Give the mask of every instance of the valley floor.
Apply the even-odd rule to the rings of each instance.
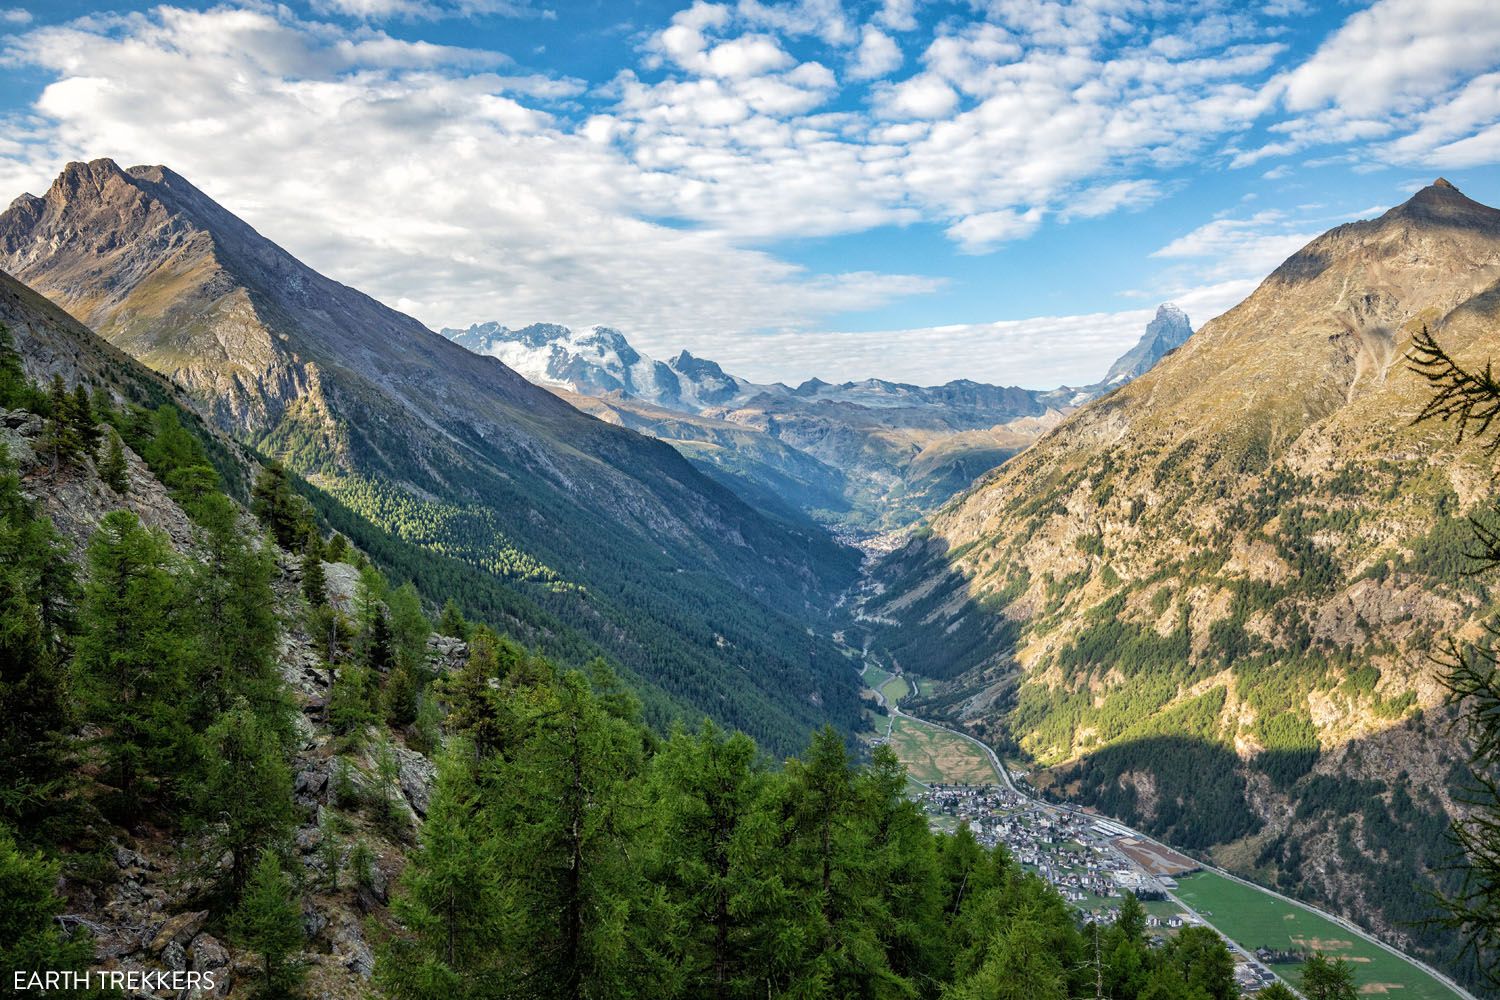
[[[876,742],[887,742],[907,767],[913,795],[922,803],[934,827],[951,829],[966,821],[984,844],[1004,842],[1020,862],[1049,881],[1080,910],[1106,922],[1112,919],[1127,888],[1144,895],[1154,933],[1169,934],[1179,927],[1202,924],[1213,928],[1231,945],[1242,990],[1251,995],[1281,975],[1295,989],[1294,969],[1303,952],[1318,950],[1353,964],[1362,995],[1388,995],[1408,1000],[1475,1000],[1474,996],[1442,975],[1338,918],[1191,859],[1130,828],[1092,812],[1046,802],[1031,796],[992,749],[972,736],[902,712],[899,702],[915,693],[916,680],[885,670],[864,654],[859,670],[873,699],[887,714],[876,718]],[[1297,953],[1293,965],[1276,961]]]

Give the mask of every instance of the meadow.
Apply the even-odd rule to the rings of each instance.
[[[1359,937],[1331,921],[1271,895],[1206,870],[1181,878],[1176,895],[1197,910],[1208,922],[1251,952],[1262,946],[1278,950],[1321,951],[1328,957],[1344,957],[1353,968],[1361,996],[1388,996],[1405,1000],[1456,1000],[1457,994],[1421,969]],[[1295,966],[1278,965],[1273,969],[1296,986]]]

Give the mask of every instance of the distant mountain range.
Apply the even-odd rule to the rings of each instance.
[[[210,420],[309,478],[325,517],[400,578],[411,576],[432,595],[456,595],[474,613],[574,664],[604,654],[639,681],[655,718],[713,716],[761,737],[776,753],[801,746],[808,730],[830,719],[851,730],[861,726],[857,679],[832,643],[807,634],[854,578],[858,557],[805,518],[768,518],[659,442],[591,418],[494,360],[462,349],[408,317],[303,265],[168,168],[71,163],[42,198],[23,194],[0,217],[0,268],[49,298],[125,352],[181,384]]]
[[[1102,383],[1040,391],[960,380],[928,388],[876,379],[832,384],[813,377],[793,388],[782,383],[758,384],[725,372],[719,364],[684,351],[664,362],[638,352],[619,330],[598,326],[579,331],[553,324],[536,324],[515,330],[492,322],[440,333],[476,353],[495,357],[536,384],[554,389],[582,409],[671,443],[706,471],[720,476],[758,502],[775,507],[777,499],[830,522],[869,530],[901,527],[935,509],[982,474],[1023,449],[1073,409],[1140,375],[1192,335],[1188,316],[1169,303],[1161,306],[1138,343],[1113,364]]]

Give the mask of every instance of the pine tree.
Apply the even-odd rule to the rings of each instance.
[[[163,476],[163,481],[170,491],[173,498],[194,520],[199,520],[201,516],[199,509],[205,501],[221,493],[222,485],[217,472],[207,464],[192,464],[173,469]]]
[[[422,690],[414,670],[406,665],[399,665],[388,675],[382,697],[382,704],[387,724],[394,729],[404,729],[416,721],[418,705]]]
[[[423,613],[420,597],[414,585],[409,581],[389,593],[386,600],[395,651],[398,662],[419,669],[426,666],[427,641],[432,631],[432,625]]]
[[[347,560],[349,549],[348,543],[343,535],[335,532],[328,541],[324,555],[324,560],[331,563],[341,563]]]
[[[265,464],[252,489],[252,511],[282,548],[293,551],[306,541],[311,524],[311,514],[305,501],[292,488],[290,475],[281,463],[275,461]]]
[[[476,630],[470,643],[468,660],[458,671],[448,677],[441,686],[449,705],[448,725],[450,732],[464,735],[478,758],[483,759],[500,749],[514,728],[514,715],[493,682],[498,682],[500,674],[496,635],[482,626]]]
[[[32,400],[33,393],[30,382],[25,373],[20,354],[15,348],[10,328],[5,323],[0,323],[0,408],[25,408]]]
[[[0,823],[0,967],[6,970],[8,992],[11,985],[10,978],[15,972],[58,970],[82,971],[94,964],[93,948],[87,939],[66,936],[59,929],[55,919],[63,910],[64,901],[54,892],[59,880],[59,864],[47,860],[39,853],[27,853],[18,847],[10,830]]]
[[[682,977],[683,995],[719,999],[764,995],[763,970],[774,965],[772,940],[784,922],[790,896],[777,870],[776,820],[768,807],[768,777],[757,765],[755,743],[742,734],[726,736],[707,721],[696,735],[675,734],[652,761],[652,778],[659,814],[652,824],[657,832],[651,864],[651,883],[661,888],[676,917],[666,952]]]
[[[203,779],[197,790],[197,812],[210,831],[208,856],[214,868],[226,853],[230,858],[227,893],[230,900],[238,899],[245,888],[254,858],[283,840],[293,824],[292,799],[292,777],[277,733],[252,712],[247,702],[240,701],[208,729],[203,738],[205,765]]]
[[[362,742],[367,728],[377,720],[373,705],[371,674],[367,669],[354,662],[345,662],[336,668],[327,706],[328,721],[335,734],[349,738],[346,742],[355,746]]]
[[[146,424],[138,430],[145,435],[137,450],[160,480],[171,487],[171,476],[178,471],[195,467],[210,468],[212,464],[201,442],[182,425],[179,411],[171,405],[164,405],[140,417]]]
[[[105,456],[99,468],[100,478],[117,494],[124,496],[129,489],[128,468],[119,434],[111,429],[107,432],[108,444]]]
[[[463,749],[441,761],[418,848],[403,873],[391,910],[405,932],[389,939],[379,953],[375,979],[388,995],[400,1000],[457,1000],[494,995],[493,983],[502,975],[498,965],[505,928],[506,901],[492,837],[485,825],[478,792],[465,761],[472,754]]]
[[[376,678],[382,677],[390,672],[396,664],[396,657],[393,637],[388,618],[383,606],[377,606],[364,640],[364,664]]]
[[[181,765],[191,758],[192,734],[188,724],[183,664],[189,659],[188,630],[183,627],[178,586],[170,568],[174,560],[164,537],[141,526],[133,512],[116,510],[106,515],[88,548],[89,579],[85,589],[74,669],[83,720],[100,727],[101,735],[95,742],[117,794],[118,809],[127,819],[138,815],[146,801],[169,795],[177,784],[191,780]]]
[[[449,597],[445,603],[435,630],[440,634],[464,640],[469,639],[469,627],[461,611],[453,598]]]
[[[44,453],[48,455],[53,473],[76,460],[85,449],[73,413],[73,397],[68,393],[61,374],[53,374],[47,399],[48,415],[41,446]]]
[[[88,389],[81,382],[74,387],[70,410],[70,416],[83,453],[96,459],[101,433]]]
[[[1301,972],[1301,992],[1307,1000],[1357,1000],[1358,992],[1355,982],[1353,970],[1342,956],[1330,961],[1320,952],[1315,952],[1304,963]]]
[[[1296,1000],[1296,995],[1282,982],[1276,981],[1255,994],[1257,1000]]]
[[[240,903],[231,920],[232,935],[237,944],[260,955],[260,997],[271,998],[295,996],[303,976],[303,968],[294,958],[302,947],[301,913],[291,886],[274,851],[268,850],[262,852],[253,870]]]
[[[829,725],[815,735],[804,760],[789,762],[787,795],[792,827],[790,855],[802,879],[810,919],[803,930],[809,949],[797,972],[802,989],[811,981],[826,982],[833,995],[895,996],[910,988],[889,967],[878,937],[879,929],[889,918],[879,889],[877,860],[873,855],[868,828],[859,823],[859,791],[842,736]]]
[[[1044,922],[1029,911],[1015,914],[1002,929],[997,929],[983,962],[975,972],[965,978],[944,995],[955,1000],[1068,1000],[1068,980],[1061,958],[1053,948]]]
[[[639,771],[639,739],[631,727],[609,716],[594,703],[585,678],[570,672],[548,694],[530,707],[526,734],[513,759],[497,769],[487,786],[496,806],[497,846],[503,871],[507,872],[506,896],[511,902],[502,989],[528,988],[540,996],[566,1000],[634,994],[653,995],[650,984],[630,979],[633,971],[626,946],[634,905],[642,891],[639,869],[631,862],[641,811],[632,777]]]
[[[65,557],[62,542],[50,523],[20,491],[19,481],[0,446],[0,822],[8,821],[24,831],[39,832],[41,816],[59,803],[70,771],[66,735],[71,726],[64,695],[64,667],[68,634],[72,628],[72,605],[78,592],[71,565]]]
[[[302,592],[311,607],[317,608],[327,605],[327,587],[325,571],[320,553],[312,546],[308,546],[304,554],[301,565],[302,575]]]
[[[188,575],[191,621],[196,639],[192,664],[194,721],[201,729],[241,698],[285,740],[290,740],[292,711],[276,661],[281,632],[272,584],[276,569],[269,545],[259,545],[243,531],[238,508],[221,493],[206,494],[197,507],[197,539],[203,561],[192,566]]]

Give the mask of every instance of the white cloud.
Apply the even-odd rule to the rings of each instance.
[[[932,119],[946,117],[958,106],[959,95],[945,80],[934,74],[922,73],[895,84],[881,87],[876,96],[877,113],[887,119]]]
[[[1412,110],[1468,73],[1492,67],[1500,58],[1500,23],[1491,0],[1382,0],[1354,14],[1308,60],[1280,80],[1286,105],[1295,112],[1334,106],[1354,117]]]
[[[30,11],[19,8],[0,9],[0,23],[14,25],[27,25],[34,19]]]
[[[968,215],[948,228],[947,234],[958,242],[963,251],[974,253],[987,251],[999,244],[1028,236],[1040,226],[1043,214],[1039,208],[1032,208],[1024,212],[1007,209]]]
[[[887,75],[900,67],[904,58],[899,47],[891,37],[873,26],[867,25],[863,30],[861,41],[855,53],[854,62],[850,69],[850,78],[857,80],[876,79]]]
[[[876,15],[874,20],[878,24],[893,31],[904,32],[915,30],[918,25],[916,17],[917,0],[883,0],[881,9]]]
[[[1389,163],[1413,164],[1429,158],[1443,166],[1495,161],[1493,145],[1473,131],[1492,124],[1500,113],[1494,102],[1493,70],[1500,69],[1500,23],[1491,0],[1380,0],[1352,14],[1306,61],[1270,80],[1263,93],[1292,115],[1270,127],[1279,138],[1253,149],[1233,150],[1232,166],[1241,167],[1317,145],[1353,144],[1365,157]]]
[[[544,104],[577,91],[571,82],[505,75],[478,66],[467,50],[408,43],[372,31],[337,34],[271,10],[164,10],[99,27],[87,24],[40,29],[13,43],[8,56],[57,73],[38,103],[46,133],[0,149],[0,181],[10,191],[41,190],[66,160],[110,155],[124,164],[165,162],[310,265],[412,311],[430,325],[463,325],[486,317],[516,324],[545,319],[581,325],[606,321],[641,331],[642,347],[656,349],[741,337],[763,328],[800,328],[824,316],[934,290],[935,279],[876,273],[815,274],[743,245],[722,228],[655,224],[645,216],[666,200],[686,210],[702,192],[694,183],[625,158],[611,142],[607,116],[570,130]],[[756,133],[754,104],[774,105],[787,96],[738,88],[771,80],[802,94],[827,83],[832,74],[816,66],[748,81],[704,79],[678,85],[687,93],[664,95],[642,86],[638,122],[686,115],[714,127],[736,126],[740,141],[777,145],[787,138]],[[663,144],[656,153],[704,171],[707,150]]]
[[[368,21],[400,19],[407,20],[434,20],[448,18],[465,18],[486,15],[513,18],[555,18],[553,11],[534,6],[529,0],[312,0],[311,6],[316,13],[326,15],[341,15]]]
[[[1210,261],[1219,278],[1240,271],[1265,275],[1313,239],[1321,230],[1297,231],[1279,211],[1265,211],[1244,219],[1224,218],[1215,219],[1173,240],[1150,255],[1155,258],[1178,259],[1200,258]]]

